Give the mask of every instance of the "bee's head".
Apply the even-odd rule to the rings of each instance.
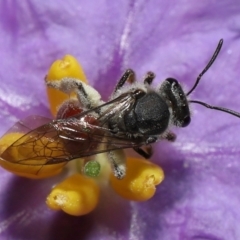
[[[215,106],[210,105],[204,102],[196,100],[187,100],[187,96],[188,96],[195,90],[199,83],[201,78],[207,71],[211,66],[216,59],[221,49],[223,43],[223,39],[220,40],[217,47],[213,55],[210,60],[206,66],[199,75],[196,80],[192,88],[185,94],[181,86],[176,79],[171,78],[167,78],[163,83],[160,88],[159,93],[161,97],[165,100],[169,107],[172,112],[172,123],[177,126],[182,127],[188,126],[191,120],[190,115],[189,107],[189,103],[196,103],[206,107],[212,109],[224,112],[240,118],[240,113],[226,108]]]
[[[180,85],[176,79],[171,78],[167,78],[163,83],[160,88],[160,94],[162,98],[166,101],[172,113],[172,123],[177,126],[181,127],[185,127],[188,126],[191,120],[190,115],[189,105],[187,100],[186,95],[182,89],[181,85]]]

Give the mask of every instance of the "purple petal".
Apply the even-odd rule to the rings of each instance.
[[[4,133],[18,120],[34,114],[50,117],[43,79],[51,63],[56,59],[68,53],[75,55],[81,62],[91,83],[103,94],[104,100],[108,97],[125,68],[133,68],[140,79],[149,69],[157,74],[156,85],[169,76],[176,78],[189,90],[197,77],[212,55],[220,38],[224,38],[223,49],[215,62],[191,97],[212,104],[240,111],[239,81],[240,47],[240,5],[235,1],[201,1],[192,3],[184,1],[136,1],[132,3],[126,1],[93,3],[85,1],[50,1],[45,2],[27,1],[20,3],[13,1],[1,1],[0,6],[0,49],[2,60],[0,71],[1,86],[0,91],[1,120],[0,133]],[[176,143],[160,143],[155,146],[156,151],[153,160],[163,166],[166,177],[163,183],[158,187],[156,196],[146,203],[130,203],[115,196],[110,190],[103,194],[101,203],[96,211],[87,216],[75,218],[62,213],[55,213],[47,209],[44,200],[51,187],[59,178],[35,181],[15,177],[1,169],[0,206],[0,238],[17,239],[132,239],[240,239],[238,223],[240,219],[240,194],[239,185],[240,179],[239,148],[240,142],[238,134],[240,130],[239,119],[229,115],[192,104],[192,123],[187,129],[173,129],[179,134]]]

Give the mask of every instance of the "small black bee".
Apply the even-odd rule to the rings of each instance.
[[[176,137],[174,133],[170,131],[170,126],[184,127],[188,126],[191,120],[189,107],[189,103],[196,103],[204,106],[208,108],[222,111],[240,118],[240,114],[228,109],[209,105],[206,103],[194,100],[187,100],[187,96],[191,94],[197,86],[201,78],[214,62],[220,52],[223,42],[221,38],[211,59],[205,68],[199,75],[194,85],[189,92],[185,94],[181,86],[176,79],[168,78],[164,81],[158,89],[151,88],[151,84],[155,76],[153,72],[148,72],[142,84],[135,81],[134,72],[129,69],[125,72],[115,88],[110,101],[105,103],[101,101],[101,98],[98,92],[90,86],[78,80],[70,78],[65,78],[60,81],[55,81],[47,82],[48,86],[55,88],[67,93],[74,91],[77,93],[78,101],[84,110],[82,113],[70,117],[50,121],[40,117],[32,116],[23,121],[18,122],[13,129],[14,131],[23,129],[25,126],[25,134],[11,145],[0,155],[1,159],[7,161],[19,164],[41,166],[60,163],[69,161],[77,158],[81,158],[104,152],[108,152],[109,159],[111,163],[114,175],[120,179],[124,177],[126,170],[123,160],[118,158],[115,150],[119,149],[132,148],[143,157],[148,158],[152,155],[151,144],[163,139],[170,141],[174,141]],[[30,128],[31,124],[38,121],[36,128]],[[124,85],[127,81],[131,84],[128,86]]]

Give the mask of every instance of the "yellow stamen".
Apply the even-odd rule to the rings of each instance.
[[[142,159],[132,158],[128,158],[126,164],[127,168],[127,172],[125,177],[121,180],[119,180],[111,174],[110,179],[110,183],[112,187],[118,194],[124,198],[135,201],[145,201],[149,199],[154,195],[156,190],[155,186],[161,183],[164,178],[164,174],[162,169],[158,166],[148,161]]]
[[[99,188],[95,181],[92,179],[79,174],[75,174],[65,180],[53,188],[46,201],[48,207],[54,210],[62,210],[70,215],[79,216],[87,214],[96,208],[99,198]]]
[[[81,66],[78,62],[74,57],[70,55],[65,55],[62,60],[56,60],[51,66],[45,79],[49,81],[54,80],[60,80],[65,77],[70,77],[78,79],[87,83],[87,80],[85,75]],[[69,99],[69,95],[66,94],[56,89],[48,88],[47,89],[47,93],[50,105],[50,109],[54,117],[55,115],[56,117],[58,106],[62,104],[64,101]],[[74,94],[70,95],[74,97]]]
[[[50,165],[45,165],[47,159],[42,159],[34,160],[35,155],[33,149],[30,145],[22,147],[21,142],[19,142],[18,146],[16,146],[7,150],[6,159],[0,157],[0,166],[13,173],[20,176],[31,178],[44,178],[52,176],[60,173],[62,169],[65,165],[65,163],[56,164]],[[49,70],[46,80],[59,80],[65,77],[72,77],[78,79],[87,83],[86,78],[81,66],[78,62],[74,57],[70,55],[66,55],[62,60],[58,60],[53,63]],[[49,143],[48,138],[41,138],[40,141],[36,140],[34,147],[34,150],[39,152],[39,155],[49,155],[56,156],[61,155],[60,150],[56,151],[56,149],[65,149],[63,145],[62,148],[58,148],[57,144],[60,144],[55,142]],[[61,92],[55,89],[47,88],[48,97],[49,97],[50,108],[53,115],[56,116],[57,111],[57,107],[70,97],[66,94]],[[0,140],[0,154],[4,152],[9,146],[25,134],[14,132],[16,133],[8,133],[3,136]],[[24,159],[28,159],[24,162],[18,163],[19,159]],[[49,148],[44,148],[45,141]],[[52,151],[54,149],[53,153],[48,154],[48,151]],[[34,139],[34,135],[31,137]]]
[[[52,165],[43,165],[45,166],[37,165],[30,165],[36,163],[36,159],[35,161],[30,159],[28,159],[28,165],[18,164],[19,157],[25,156],[29,156],[32,152],[32,149],[21,149],[21,145],[17,148],[12,148],[8,155],[10,157],[11,161],[5,161],[5,159],[0,158],[0,166],[9,171],[19,176],[36,179],[46,178],[60,173],[65,163],[56,164]],[[23,133],[22,133],[12,132],[14,133],[9,133],[5,134],[1,139],[0,137],[0,154],[1,154],[13,143],[21,137],[23,136]],[[42,160],[45,162],[45,159],[39,160],[37,160],[40,165]],[[56,147],[56,145],[54,142],[53,145],[55,144]]]

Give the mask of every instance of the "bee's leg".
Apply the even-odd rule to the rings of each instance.
[[[116,150],[114,151],[109,151],[108,153],[108,157],[111,165],[112,171],[115,177],[119,179],[123,179],[126,174],[126,158],[124,153],[123,150]]]
[[[67,94],[70,94],[71,92],[75,92],[79,101],[83,106],[84,108],[89,109],[96,107],[103,103],[101,100],[101,96],[100,95],[94,88],[89,85],[78,79],[72,78],[62,78],[61,80],[57,80],[55,81],[53,80],[49,81],[45,80],[47,85],[48,86],[59,90]]]
[[[167,133],[163,138],[171,142],[174,142],[176,139],[176,134],[172,132],[168,131],[170,132],[167,132]]]
[[[131,69],[127,69],[117,84],[114,90],[114,93],[118,91],[121,87],[122,88],[126,81],[127,81],[132,84],[134,81],[135,83],[135,74],[133,70]]]
[[[140,155],[146,159],[149,159],[153,154],[153,150],[151,145],[147,145],[146,147],[145,145],[145,150],[144,150],[141,148],[135,147],[133,148],[134,150],[135,151]]]
[[[147,72],[146,76],[144,78],[144,84],[147,85],[151,85],[151,84],[155,77],[155,74],[152,72]]]
[[[158,140],[158,138],[154,136],[149,136],[146,140],[146,145],[154,143]]]
[[[78,81],[77,83],[77,87],[75,90],[78,99],[81,104],[87,109],[91,109],[103,104],[103,101],[101,99],[101,95],[98,93],[99,92],[89,85]]]

